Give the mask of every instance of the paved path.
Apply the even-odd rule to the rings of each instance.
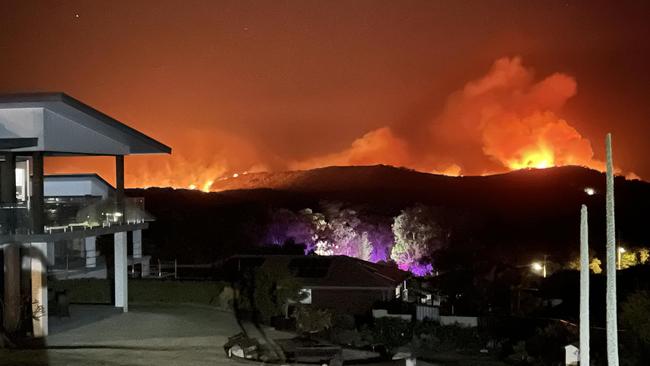
[[[51,333],[47,340],[47,350],[0,350],[0,365],[154,365],[158,366],[175,365],[231,365],[235,363],[226,358],[222,346],[230,336],[241,331],[232,313],[208,307],[188,305],[133,305],[128,313],[121,313],[108,306],[71,306],[71,318],[55,319],[50,320]],[[289,334],[268,330],[269,335],[274,338],[292,336]]]

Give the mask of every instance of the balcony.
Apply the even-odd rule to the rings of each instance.
[[[153,220],[153,216],[146,212],[144,205],[144,197],[128,197],[119,202],[112,198],[103,199],[95,196],[75,196],[71,197],[45,197],[44,202],[44,209],[42,213],[43,221],[43,231],[39,232],[33,228],[32,211],[26,203],[0,207],[0,237],[11,236],[23,236],[88,231],[86,235],[93,235],[93,231],[119,226],[144,224]]]

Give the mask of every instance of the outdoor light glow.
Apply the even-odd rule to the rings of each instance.
[[[239,174],[237,173],[235,173],[231,176],[234,178],[240,177],[239,176]]]
[[[617,269],[620,270],[622,269],[622,254],[626,252],[625,248],[619,246],[617,249]]]
[[[596,193],[595,189],[590,187],[586,187],[584,190],[585,193],[590,196],[594,195]]]
[[[115,217],[120,217],[124,215],[120,212],[114,212],[113,215]]]
[[[531,266],[534,271],[542,271],[543,269],[543,265],[537,262],[533,262]]]

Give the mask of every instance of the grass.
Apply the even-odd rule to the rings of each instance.
[[[219,297],[225,287],[225,283],[221,282],[187,281],[170,281],[148,280],[130,279],[128,293],[130,303],[167,303],[171,304],[188,303],[211,305],[221,305]],[[111,303],[110,284],[107,279],[77,279],[75,280],[65,280],[51,281],[49,287],[54,291],[65,289],[70,303]]]

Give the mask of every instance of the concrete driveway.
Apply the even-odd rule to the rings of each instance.
[[[191,305],[131,305],[129,313],[123,313],[109,306],[97,305],[72,305],[70,311],[72,317],[59,319],[55,318],[50,319],[50,335],[47,339],[47,348],[40,350],[0,350],[0,365],[154,365],[158,366],[171,365],[209,365],[231,364],[235,362],[226,358],[222,346],[230,336],[241,331],[232,313],[210,307]],[[268,329],[269,338],[292,337],[288,334]],[[259,337],[259,333],[251,329],[251,336]]]

